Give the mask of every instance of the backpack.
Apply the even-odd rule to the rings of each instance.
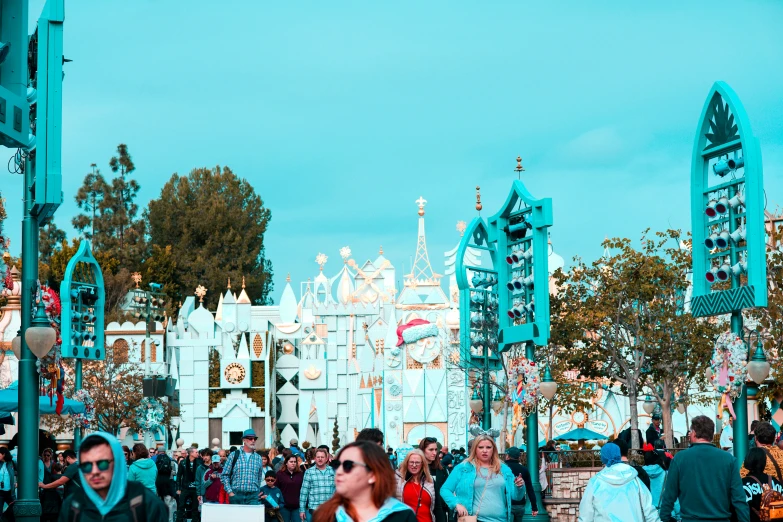
[[[762,491],[760,506],[758,510],[751,508],[758,515],[760,522],[769,522],[779,520],[783,520],[783,495],[779,492],[772,489],[772,480],[769,476],[767,484],[763,484],[754,477],[748,476],[761,485]]]
[[[128,481],[125,497],[129,498],[128,505],[133,519],[127,519],[131,522],[147,522],[144,495],[147,490],[145,486],[138,482],[134,481]],[[82,506],[86,503],[86,495],[83,489],[81,488],[73,493],[67,520],[69,522],[79,522],[82,510]]]
[[[168,480],[171,476],[172,470],[172,462],[170,458],[165,454],[160,454],[156,459],[156,466],[158,473],[158,479],[164,479]]]

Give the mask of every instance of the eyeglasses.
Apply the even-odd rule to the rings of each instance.
[[[436,441],[438,440],[434,437],[425,437],[422,441],[426,444],[430,444],[438,442]]]
[[[342,466],[345,473],[350,473],[355,466],[361,466],[369,470],[369,466],[363,463],[350,460],[341,461],[339,460],[333,460],[329,465],[336,471]]]
[[[409,461],[408,466],[414,467],[421,466],[421,462],[415,461]]]
[[[269,483],[269,482],[273,483],[276,482],[276,479],[272,478],[268,478],[264,480]]]
[[[93,472],[94,466],[97,466],[98,472],[108,471],[109,467],[113,460],[106,459],[102,459],[94,462],[81,462],[78,466],[82,473],[86,474]]]

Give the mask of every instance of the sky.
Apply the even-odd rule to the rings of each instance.
[[[689,228],[690,154],[701,108],[714,81],[725,80],[742,99],[762,148],[767,199],[772,211],[783,196],[783,71],[782,2],[770,1],[548,2],[492,1],[364,2],[166,1],[66,0],[64,52],[67,59],[63,89],[63,202],[54,220],[73,237],[74,196],[92,162],[109,175],[108,161],[119,143],[127,143],[136,165],[140,206],[157,197],[168,178],[200,167],[227,166],[254,186],[273,216],[264,242],[275,273],[274,301],[278,302],[289,272],[298,295],[300,282],[317,275],[316,254],[330,256],[324,271],[333,276],[341,267],[339,248],[349,245],[357,262],[376,258],[380,245],[401,276],[409,271],[416,244],[418,197],[425,197],[429,256],[436,271],[443,273],[444,253],[460,241],[455,223],[475,217],[475,187],[480,186],[485,218],[497,211],[510,190],[518,154],[523,157],[523,181],[534,196],[553,198],[552,245],[567,261],[577,254],[590,261],[601,255],[605,236],[638,238],[643,229]],[[21,176],[0,175],[0,186],[9,215],[5,226],[15,256],[21,248]],[[43,0],[31,2],[31,26],[40,13]]]

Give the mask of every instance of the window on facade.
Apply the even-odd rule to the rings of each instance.
[[[151,362],[157,362],[157,347],[155,343],[151,341]]]
[[[232,446],[241,446],[243,445],[242,436],[243,432],[240,431],[236,432],[231,431],[233,432],[229,432],[229,445]]]
[[[129,346],[127,342],[123,339],[117,339],[112,346],[113,359],[115,364],[121,364],[129,362]]]

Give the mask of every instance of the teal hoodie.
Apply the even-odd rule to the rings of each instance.
[[[128,472],[128,480],[138,481],[155,494],[157,494],[156,481],[158,472],[155,462],[148,458],[144,458],[132,462]]]
[[[368,522],[381,522],[394,513],[405,511],[409,511],[413,519],[413,512],[410,507],[394,498],[389,498],[384,503],[379,510],[378,514],[374,518],[369,520]],[[335,522],[354,522],[345,511],[342,506],[339,506],[335,514]]]
[[[662,494],[668,473],[658,464],[642,466],[647,473],[650,479],[650,490],[652,497],[652,503],[659,511],[662,500]],[[679,519],[679,501],[676,500],[672,514],[674,518]]]
[[[96,432],[89,435],[100,437],[107,441],[112,451],[114,458],[114,472],[111,484],[106,499],[101,498],[99,494],[92,489],[81,470],[79,472],[80,478],[80,482],[88,499],[93,503],[100,514],[104,516],[112,510],[124,497],[127,483],[127,469],[125,465],[125,458],[122,447],[116,437],[104,432]],[[79,461],[81,461],[81,450],[79,456]]]

